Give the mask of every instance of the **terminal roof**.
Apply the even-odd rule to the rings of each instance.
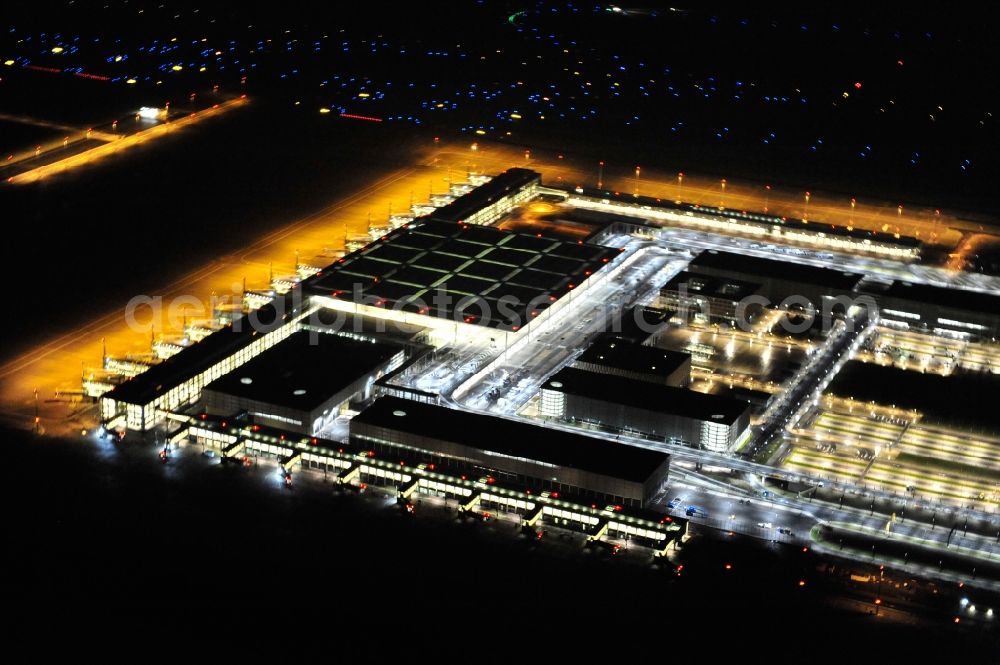
[[[738,301],[759,291],[762,285],[752,282],[687,271],[681,271],[663,287],[661,291],[676,291],[685,289],[689,297],[703,296]]]
[[[501,230],[493,227],[469,225],[424,218],[393,231],[370,245],[347,256],[327,268],[305,287],[309,294],[345,299],[358,303],[416,313],[508,330],[517,330],[610,261],[620,251],[600,246],[570,242]]]
[[[690,360],[690,354],[646,346],[610,335],[601,337],[578,357],[577,361],[640,374],[652,375],[666,379]]]
[[[294,289],[283,296],[278,296],[275,300],[248,314],[242,316],[233,323],[217,331],[129,380],[118,385],[104,396],[120,402],[139,405],[147,404],[177,386],[193,378],[251,343],[262,335],[279,327],[299,312],[298,297]]]
[[[476,188],[446,205],[438,209],[430,215],[433,219],[451,222],[461,222],[478,211],[514,191],[528,185],[533,181],[540,181],[541,175],[533,170],[515,167],[509,169],[494,177],[488,182]]]
[[[301,330],[229,373],[209,384],[207,390],[303,411],[310,411],[378,369],[400,351],[401,347],[394,344],[355,339],[335,334]]]
[[[714,250],[704,250],[690,264],[693,273],[705,270],[723,271],[741,275],[750,275],[773,279],[804,283],[828,288],[840,292],[849,292],[855,289],[860,281],[865,277],[861,274],[817,267],[789,261],[783,261]]]
[[[604,375],[573,368],[564,368],[542,384],[542,388],[596,400],[668,415],[673,415],[730,425],[737,421],[749,408],[749,402],[716,395],[703,393],[683,388],[655,384],[613,375]]]
[[[388,396],[379,399],[352,420],[352,432],[355,423],[381,427],[412,435],[456,443],[482,450],[639,482],[645,482],[670,457],[664,453],[617,443],[608,440],[541,426],[523,421],[456,410],[440,406]]]
[[[897,298],[915,302],[968,311],[996,315],[1000,312],[1000,296],[988,293],[958,289],[954,289],[920,284],[913,284],[896,281],[879,296]]]

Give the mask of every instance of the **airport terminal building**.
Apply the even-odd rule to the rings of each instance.
[[[412,458],[415,453],[424,462],[473,477],[486,476],[549,491],[633,507],[645,507],[665,485],[669,468],[669,455],[572,432],[536,425],[522,421],[474,413],[387,396],[381,398],[350,421],[350,442],[361,448],[371,448],[377,456]]]
[[[897,326],[910,327],[952,336],[959,335],[987,339],[1000,338],[1000,296],[988,293],[907,283],[896,281],[883,291],[872,290],[868,292],[878,301],[880,318]]]
[[[423,339],[439,346],[476,336],[494,339],[497,348],[504,349],[531,332],[533,320],[559,309],[612,270],[604,270],[619,255],[617,250],[538,237],[484,226],[535,195],[540,179],[539,173],[525,169],[510,169],[449,204],[391,233],[292,286],[290,290],[248,312],[236,312],[224,326],[108,391],[99,398],[104,425],[145,432],[171,414],[188,412],[200,402],[203,390],[301,330],[313,315],[326,309],[357,317],[376,319],[427,329]],[[226,383],[226,391],[212,390],[213,405],[223,400],[255,402]],[[289,420],[316,419],[303,411]]]
[[[332,265],[303,287],[311,302],[322,308],[428,328],[430,343],[441,347],[471,338],[492,339],[499,348],[506,348],[531,332],[533,322],[548,317],[615,271],[607,268],[620,254],[619,250],[481,226],[424,219],[398,229]]]
[[[763,309],[762,305],[748,298],[759,293],[763,284],[732,278],[682,270],[661,288],[656,304],[662,308],[674,311],[683,320],[697,320],[707,323],[724,323],[734,327],[742,323],[751,323],[759,316]]]
[[[374,381],[404,363],[405,351],[399,345],[373,340],[360,340],[345,336],[308,330],[300,330],[232,372],[217,379],[203,389],[202,400],[207,413],[225,415],[247,412],[258,423],[299,433],[314,435],[331,426],[335,418],[353,404],[359,405],[372,397]]]
[[[675,387],[686,387],[690,383],[691,369],[691,354],[642,345],[617,336],[608,334],[600,337],[574,361],[573,367],[596,373],[623,377],[634,380]]]
[[[719,453],[732,452],[750,437],[750,404],[745,401],[622,377],[595,373],[575,368],[565,368],[543,383],[540,390],[540,411],[542,416],[563,421],[590,424],[606,431],[631,433],[660,440],[673,441]]]
[[[742,254],[712,250],[704,250],[690,264],[688,270],[693,273],[746,284],[759,285],[755,293],[766,298],[773,307],[788,299],[790,305],[804,306],[807,300],[817,311],[821,311],[825,299],[856,295],[859,285],[864,278],[862,274],[812,266],[803,264],[755,257]]]

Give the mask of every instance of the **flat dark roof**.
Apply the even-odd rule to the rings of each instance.
[[[1000,426],[1000,416],[996,408],[996,396],[1000,390],[1000,377],[989,373],[956,372],[948,376],[925,373],[852,360],[845,365],[830,384],[829,391],[841,397],[850,397],[862,403],[873,401],[879,404],[890,405],[906,409],[916,409],[924,414],[924,420],[967,428],[984,428],[996,432]]]
[[[699,420],[716,422],[727,425],[734,424],[749,408],[749,402],[711,394],[702,393],[687,389],[655,384],[623,377],[599,374],[573,368],[564,368],[543,384],[541,388],[669,415],[684,416]]]
[[[128,404],[143,405],[194,377],[253,342],[258,336],[284,325],[288,318],[297,314],[293,290],[251,313],[242,316],[233,323],[217,331],[129,380],[118,385],[103,396]]]
[[[818,267],[786,261],[760,258],[741,254],[711,250],[704,250],[690,264],[693,273],[703,270],[712,270],[739,275],[749,275],[809,284],[828,288],[836,291],[851,292],[863,278],[863,274]]]
[[[358,340],[334,334],[302,330],[294,333],[286,339],[229,373],[207,385],[206,390],[309,412],[389,361],[402,348],[394,344]]]
[[[541,177],[538,172],[528,169],[513,167],[494,177],[488,182],[478,187],[448,204],[438,209],[429,216],[433,219],[450,222],[461,222],[476,212],[498,200],[513,191],[524,187],[535,181],[540,181]]]
[[[304,287],[307,294],[334,297],[389,309],[397,308],[453,320],[465,320],[459,298],[481,295],[490,306],[489,316],[478,316],[466,322],[515,331],[618,255],[619,250],[485,227],[423,218],[396,230],[328,267]],[[453,302],[441,306],[438,296],[441,291],[452,296]],[[513,303],[508,309],[495,306],[503,297]]]
[[[748,281],[687,271],[682,271],[662,287],[661,291],[678,291],[683,285],[689,296],[701,296],[725,299],[737,301],[755,293],[761,288],[761,284]]]
[[[665,379],[691,359],[690,354],[641,345],[619,337],[601,336],[577,358],[578,361],[641,374],[654,375]]]
[[[356,422],[454,443],[514,457],[518,457],[642,483],[646,481],[670,457],[665,453],[626,445],[603,439],[494,416],[479,414],[388,396],[377,399],[369,408],[352,418],[352,430]]]
[[[675,313],[669,310],[643,306],[634,306],[621,312],[617,318],[612,320],[612,329],[603,336],[622,338],[640,344],[648,339],[654,333],[662,328],[672,317]]]
[[[932,286],[921,284],[913,284],[895,281],[886,290],[878,295],[882,297],[896,298],[921,303],[996,316],[1000,316],[1000,296],[988,293]]]

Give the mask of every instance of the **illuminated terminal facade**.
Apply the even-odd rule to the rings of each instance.
[[[824,247],[829,250],[862,253],[901,260],[915,260],[920,257],[922,244],[918,239],[897,234],[829,224],[820,221],[791,219],[768,214],[678,202],[651,197],[626,195],[621,193],[577,186],[574,190],[566,190],[568,203],[583,207],[616,208],[628,214],[654,221],[693,226],[712,232],[749,236],[768,242]]]
[[[296,289],[264,306],[240,317],[232,323],[115,387],[100,398],[102,418],[108,427],[124,427],[131,430],[144,431],[162,421],[168,414],[192,408],[200,399],[204,387],[221,378],[297,332],[308,311],[302,305]]]
[[[884,289],[873,288],[867,291],[878,303],[882,323],[896,327],[911,328],[952,336],[994,340],[1000,336],[1000,296],[989,293],[905,283],[896,281]]]

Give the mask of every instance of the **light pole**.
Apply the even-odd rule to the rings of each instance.
[[[765,193],[764,212],[767,213],[769,208],[769,197],[771,189],[771,185],[765,185]]]
[[[808,212],[810,199],[811,195],[807,190],[805,193],[805,206],[803,218],[803,222],[808,220]]]
[[[884,565],[880,565],[880,572],[878,584],[875,601],[875,616],[878,616],[881,603],[882,602],[880,597],[881,591],[882,582],[884,574]]]
[[[637,165],[635,169],[635,186],[634,197],[638,198],[639,194],[639,182],[641,170],[640,166]]]
[[[597,182],[597,188],[600,189],[603,187],[603,175],[604,161],[599,161],[598,177]]]
[[[684,172],[678,172],[677,177],[678,186],[677,195],[677,203],[680,203],[682,200],[682,185],[684,176]]]
[[[723,209],[725,207],[724,203],[724,199],[727,181],[724,177],[720,182],[721,186],[721,192],[720,209]]]

